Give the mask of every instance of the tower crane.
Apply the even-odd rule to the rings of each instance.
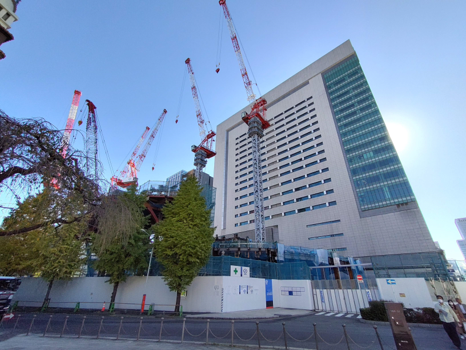
[[[191,150],[195,153],[194,164],[196,168],[195,175],[199,183],[200,182],[202,169],[206,166],[207,160],[215,156],[217,154],[213,149],[214,136],[216,136],[215,132],[211,130],[209,131],[205,121],[202,115],[197,89],[196,82],[190,58],[186,58],[185,63],[186,63],[191,84],[191,90],[196,110],[196,114],[201,142],[198,146],[192,145]],[[206,121],[210,124],[210,121]]]
[[[98,154],[97,131],[96,111],[95,113],[96,106],[89,100],[86,100],[88,108],[88,114],[86,126],[86,139],[85,143],[86,147],[86,172],[89,177],[97,183],[99,177],[98,168]]]
[[[61,152],[62,157],[65,158],[69,147],[71,135],[75,121],[80,100],[82,93],[75,89],[66,125],[61,144],[62,151]],[[56,177],[51,180],[51,184],[55,189],[59,189],[58,180]]]
[[[158,119],[144,147],[142,152],[138,155],[139,150],[142,145],[144,140],[150,129],[147,126],[142,136],[132,154],[128,162],[128,167],[121,172],[119,177],[113,176],[111,179],[112,188],[116,185],[123,188],[126,188],[134,184],[138,185],[137,184],[137,173],[140,169],[145,159],[153,141],[154,140],[167,112],[165,108],[162,113]]]
[[[252,144],[253,180],[254,195],[255,233],[255,241],[260,243],[265,241],[265,224],[264,215],[263,194],[262,171],[260,155],[260,140],[264,134],[264,130],[271,126],[266,119],[267,101],[261,97],[257,100],[253,91],[252,84],[249,78],[238,41],[235,28],[228,8],[225,0],[220,0],[219,3],[223,10],[225,18],[227,22],[233,47],[240,67],[241,74],[246,91],[248,102],[254,101],[250,113],[244,111],[241,116],[243,121],[248,125],[248,137],[251,138]]]
[[[67,151],[69,146],[71,134],[75,121],[80,100],[82,94],[80,91],[76,90],[75,89],[74,93],[66,125],[64,133],[62,140],[62,153],[61,153],[63,157],[66,157]]]

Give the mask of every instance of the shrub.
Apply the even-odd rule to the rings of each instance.
[[[360,309],[361,315],[362,318],[366,320],[379,321],[388,321],[386,310],[384,305],[385,301],[381,300],[382,301],[370,301],[369,304],[369,308],[362,308]]]
[[[407,322],[412,323],[419,323],[440,324],[441,322],[439,316],[436,311],[432,308],[426,307],[427,308],[417,309],[405,309],[404,312]]]

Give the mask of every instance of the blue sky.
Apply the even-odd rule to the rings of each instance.
[[[74,89],[82,91],[84,100],[89,99],[95,103],[113,166],[121,168],[146,126],[152,127],[164,108],[168,110],[166,120],[139,174],[140,184],[150,180],[162,180],[182,169],[192,170],[193,156],[189,148],[200,141],[188,79],[181,87],[186,71],[185,59],[190,56],[206,111],[214,127],[248,104],[224,18],[217,1],[96,0],[68,1],[59,0],[37,1],[23,0],[18,7],[19,21],[13,24],[11,31],[16,40],[1,46],[8,58],[0,62],[0,108],[13,117],[42,117],[60,128],[64,128]],[[244,48],[261,91],[265,93],[348,39],[352,42],[384,118],[391,131],[401,159],[433,238],[445,249],[449,258],[463,259],[455,240],[460,238],[453,219],[466,216],[465,162],[466,138],[465,97],[466,1],[396,1],[229,0],[228,4]],[[219,22],[222,29],[220,74],[215,74]],[[109,179],[111,174],[101,148],[100,153]],[[205,169],[213,174],[213,161]],[[81,148],[79,135],[75,145]],[[155,171],[150,170],[155,159]],[[181,117],[175,125],[176,114]]]

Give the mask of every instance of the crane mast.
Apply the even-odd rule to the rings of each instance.
[[[96,107],[90,100],[86,100],[88,107],[88,116],[86,126],[86,171],[88,176],[97,183],[98,179],[98,161],[97,156],[98,156],[97,133],[97,125],[95,111]]]
[[[248,98],[248,103],[255,100],[250,113],[242,112],[242,119],[248,126],[248,136],[251,140],[252,144],[253,180],[254,193],[255,235],[255,241],[260,243],[265,241],[265,228],[263,196],[262,169],[260,155],[260,140],[264,134],[264,130],[271,126],[266,119],[267,101],[262,97],[256,100],[252,87],[242,56],[233,22],[225,0],[220,0],[219,3],[222,8],[227,21],[233,46],[240,68],[240,70]]]
[[[66,125],[64,133],[62,140],[62,150],[61,155],[65,158],[66,156],[70,141],[71,133],[72,132],[79,104],[82,93],[80,91],[76,90],[75,90]]]
[[[198,121],[199,131],[201,139],[201,143],[197,146],[193,145],[191,148],[195,155],[194,162],[194,166],[196,167],[195,176],[200,183],[202,170],[207,164],[207,159],[214,157],[216,154],[213,150],[213,145],[215,133],[211,130],[207,132],[207,127],[201,111],[199,100],[194,72],[192,67],[190,58],[185,59],[191,83],[191,88],[193,99],[195,104],[197,121]]]

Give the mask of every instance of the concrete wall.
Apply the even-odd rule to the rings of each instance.
[[[381,296],[381,300],[386,300],[403,303],[405,308],[410,308],[433,307],[434,303],[426,281],[422,278],[396,278],[394,279],[378,278],[377,283]],[[392,281],[396,284],[388,284],[386,280]]]
[[[196,277],[193,282],[187,289],[186,296],[181,298],[181,304],[185,312],[226,312],[261,309],[266,308],[265,279],[223,276],[215,277]],[[107,283],[108,277],[83,277],[73,279],[69,281],[55,281],[50,295],[51,301],[51,307],[74,308],[77,302],[81,302],[81,308],[94,309],[101,309],[105,301],[108,309],[113,286]],[[119,309],[140,309],[143,295],[146,294],[146,311],[150,304],[154,304],[155,310],[168,311],[173,311],[176,300],[176,293],[170,291],[160,276],[150,276],[146,283],[146,277],[129,277],[125,283],[121,283],[117,293],[115,307]],[[314,306],[310,281],[304,280],[273,280],[274,307],[291,308],[313,310]],[[47,283],[39,278],[22,278],[22,283],[14,298],[23,306],[41,306],[47,290]]]

